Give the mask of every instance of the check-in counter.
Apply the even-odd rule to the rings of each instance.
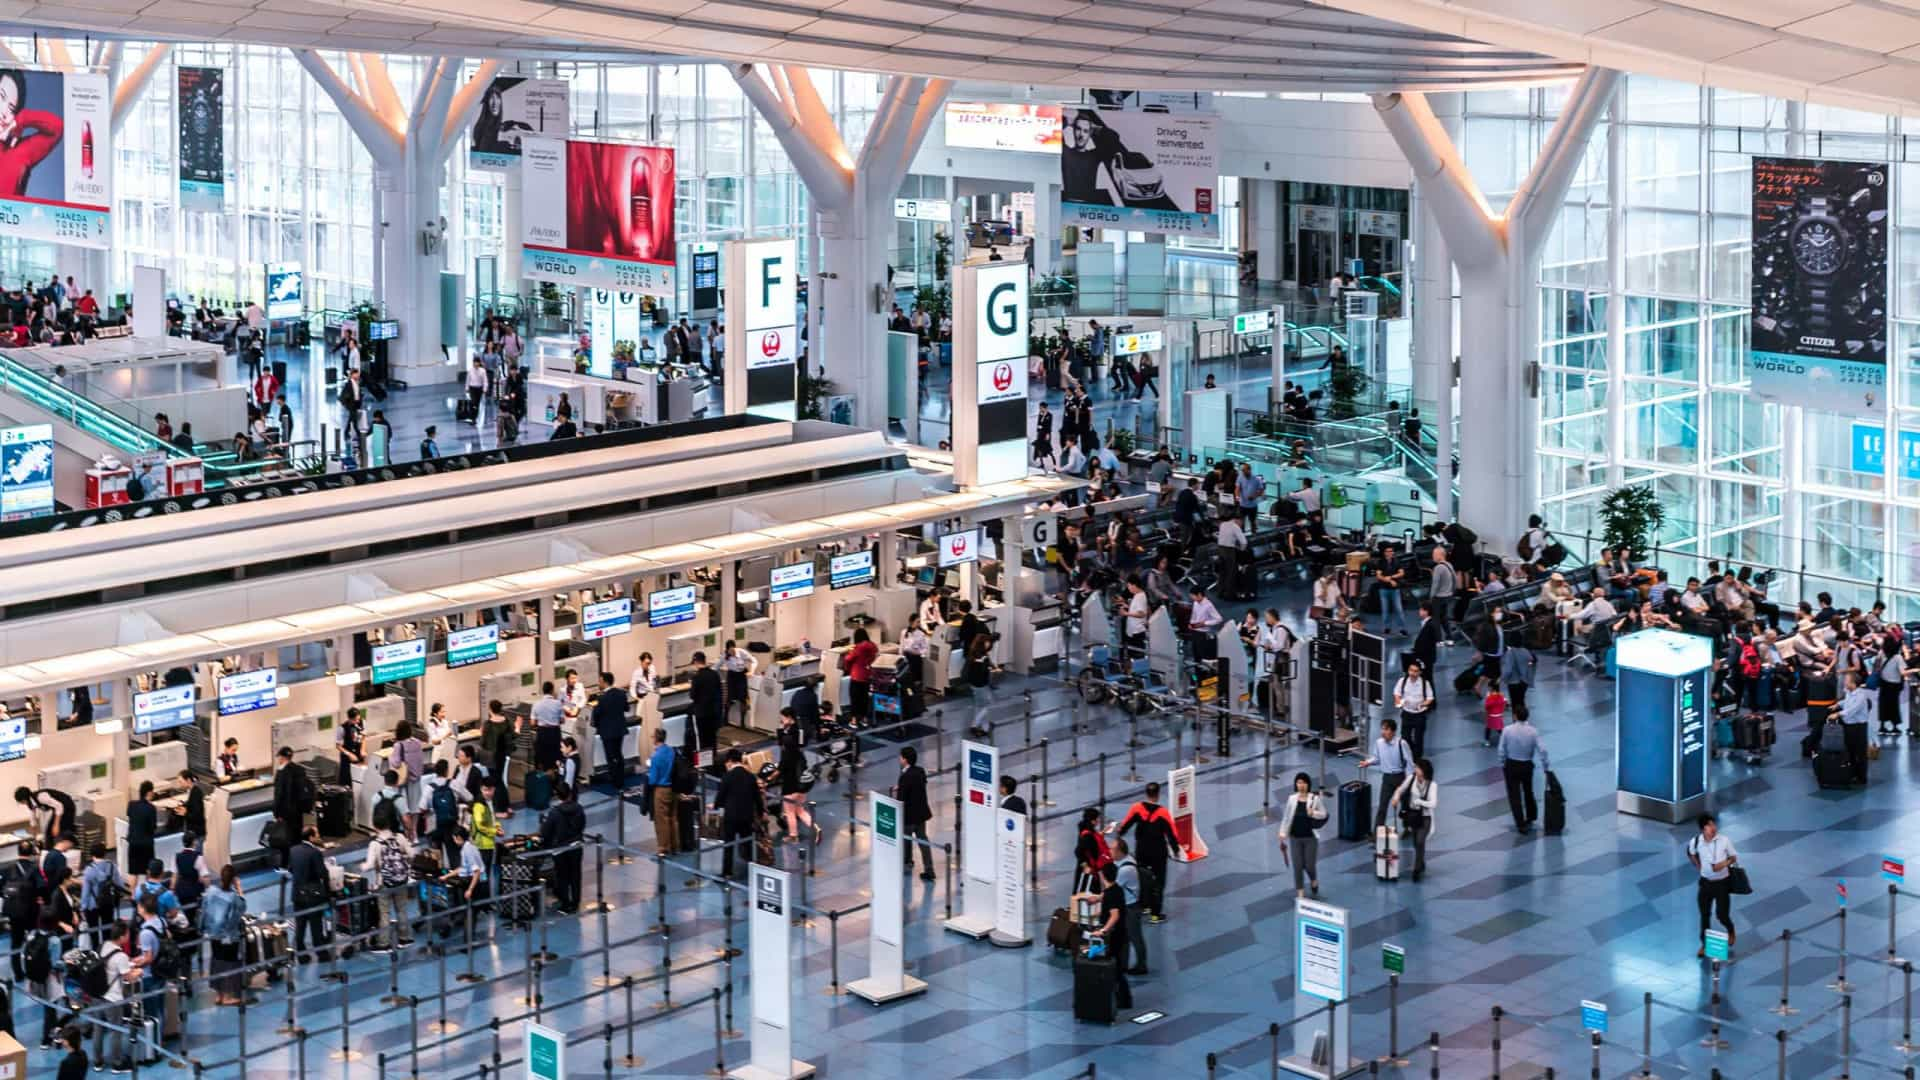
[[[203,852],[210,866],[220,866],[230,862],[239,865],[262,856],[267,850],[261,839],[272,818],[273,778],[269,773],[215,785],[207,798],[208,835]]]

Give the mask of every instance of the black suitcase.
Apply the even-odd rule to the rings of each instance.
[[[339,901],[336,906],[338,928],[343,935],[355,937],[367,934],[376,928],[378,918],[376,901],[370,894],[368,882],[362,875],[346,874],[343,878]]]
[[[1074,960],[1073,1009],[1075,1020],[1109,1024],[1115,1023],[1116,1018],[1115,1002],[1118,959],[1110,950],[1095,959],[1077,953]]]
[[[1342,840],[1353,841],[1365,840],[1371,835],[1372,817],[1372,785],[1363,779],[1342,783],[1338,795],[1338,819],[1339,835]]]
[[[1550,770],[1545,773],[1544,822],[1543,828],[1545,835],[1558,835],[1564,832],[1566,825],[1566,803],[1564,790],[1555,773]]]
[[[1736,717],[1733,723],[1735,748],[1744,751],[1760,751],[1771,747],[1776,741],[1774,718],[1766,713],[1753,712]]]
[[[456,420],[460,422],[473,422],[476,415],[475,405],[472,399],[463,395],[456,401]]]
[[[1479,677],[1480,667],[1478,663],[1468,665],[1454,677],[1452,683],[1456,694],[1466,694],[1471,693]]]
[[[319,790],[319,806],[317,822],[321,836],[329,838],[341,838],[349,835],[352,830],[352,793],[350,788],[342,785],[320,785]]]
[[[1813,770],[1819,789],[1844,789],[1851,786],[1852,778],[1852,770],[1845,754],[1823,751],[1813,755]]]
[[[682,796],[679,800],[677,823],[679,833],[678,847],[681,852],[696,852],[700,850],[698,831],[702,815],[700,799],[695,796]]]

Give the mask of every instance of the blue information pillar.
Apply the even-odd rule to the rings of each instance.
[[[1663,630],[1648,630],[1623,637],[1617,641],[1616,747],[1617,809],[1623,812],[1675,823],[1707,810],[1711,732],[1710,701],[1712,646],[1707,638]]]

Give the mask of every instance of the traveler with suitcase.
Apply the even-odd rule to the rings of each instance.
[[[1321,796],[1313,790],[1311,776],[1301,771],[1294,777],[1293,790],[1284,807],[1278,837],[1284,861],[1292,865],[1296,897],[1305,896],[1308,886],[1316,898],[1319,893],[1317,872],[1318,832],[1327,823],[1328,814]]]
[[[1864,786],[1868,780],[1868,766],[1871,742],[1866,724],[1874,709],[1874,694],[1863,686],[1863,681],[1857,672],[1849,672],[1845,678],[1846,693],[1840,704],[1839,717],[1845,743],[1845,749],[1854,785]]]
[[[1125,959],[1130,945],[1125,917],[1126,901],[1124,890],[1117,884],[1118,868],[1109,862],[1098,872],[1101,886],[1097,927],[1088,936],[1100,940],[1113,963],[1112,974],[1113,1003],[1121,1010],[1131,1009],[1133,1005],[1131,990],[1126,978]],[[1076,969],[1076,1015],[1079,1016],[1078,968]]]
[[[1125,968],[1126,974],[1143,976],[1149,974],[1147,949],[1142,930],[1142,878],[1139,865],[1134,859],[1124,839],[1116,839],[1113,849],[1116,873],[1115,882],[1121,889],[1126,901],[1124,912],[1124,928],[1132,949],[1133,965]],[[1117,956],[1116,961],[1125,965],[1129,957]]]
[[[1398,807],[1403,827],[1402,836],[1410,840],[1414,848],[1414,866],[1410,876],[1417,883],[1424,875],[1426,845],[1432,834],[1437,803],[1437,786],[1434,781],[1433,765],[1429,759],[1422,757],[1417,760],[1413,770],[1388,799],[1389,804]]]
[[[1388,793],[1397,793],[1412,770],[1413,753],[1406,740],[1399,737],[1395,720],[1386,719],[1381,722],[1380,735],[1375,741],[1372,756],[1360,762],[1359,768],[1378,767],[1381,771],[1381,791],[1383,796],[1373,817],[1373,828],[1377,830],[1387,824],[1392,798]]]
[[[1905,687],[1905,665],[1899,640],[1891,635],[1883,640],[1879,655],[1873,661],[1873,675],[1877,683],[1877,716],[1880,735],[1899,736],[1901,728],[1901,703]],[[1920,717],[1909,721],[1909,732],[1914,722],[1920,722]]]
[[[1536,764],[1543,770],[1548,767],[1548,756],[1537,730],[1530,722],[1525,710],[1516,710],[1514,722],[1504,725],[1498,745],[1498,754],[1502,765],[1510,809],[1518,832],[1524,835],[1530,833],[1538,817],[1538,809],[1533,783]]]
[[[368,848],[364,865],[369,882],[379,891],[379,905],[389,930],[385,944],[375,941],[368,950],[374,952],[403,948],[411,943],[410,924],[406,908],[406,887],[412,878],[413,849],[406,837],[390,822],[383,824],[376,815],[374,838]]]
[[[586,817],[575,796],[574,787],[561,782],[556,788],[554,803],[543,816],[539,840],[540,848],[553,852],[552,888],[555,895],[556,909],[563,914],[574,914],[581,906],[583,851],[577,846],[586,836]]]
[[[1172,815],[1159,803],[1160,783],[1150,780],[1145,786],[1143,799],[1132,806],[1117,827],[1109,826],[1109,830],[1124,838],[1137,827],[1133,842],[1141,878],[1141,901],[1147,921],[1158,924],[1164,921],[1164,898],[1169,860],[1177,844]]]

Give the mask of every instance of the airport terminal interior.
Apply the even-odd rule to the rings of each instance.
[[[1920,185],[1920,14],[1897,1],[1471,0],[683,0],[284,0],[166,5],[114,1],[0,11],[0,925],[0,1078],[149,1074],[217,1078],[848,1078],[1912,1078],[1920,892],[1904,887],[1920,779]]]

